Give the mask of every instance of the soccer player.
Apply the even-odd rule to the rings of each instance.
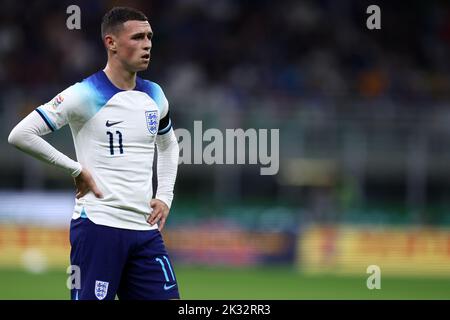
[[[127,7],[116,7],[104,15],[101,27],[102,38],[107,51],[108,60],[104,69],[69,87],[49,102],[40,106],[21,121],[10,133],[8,141],[21,150],[39,159],[63,169],[73,176],[77,190],[75,205],[70,227],[71,264],[80,268],[81,287],[71,289],[71,299],[115,299],[116,295],[121,299],[179,299],[179,293],[176,278],[160,232],[163,228],[170,210],[177,171],[179,147],[172,127],[167,100],[159,84],[139,78],[137,72],[145,70],[150,62],[153,32],[147,18],[142,12]],[[70,125],[78,162],[71,159],[57,150],[40,137],[66,125]],[[158,186],[155,199],[152,199],[152,172],[155,144],[158,149],[157,164]]]

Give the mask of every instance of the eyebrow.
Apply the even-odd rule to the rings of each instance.
[[[133,38],[148,35],[146,34],[150,35],[150,38],[154,37],[153,36],[153,32],[140,32],[138,33],[132,34],[131,37]]]

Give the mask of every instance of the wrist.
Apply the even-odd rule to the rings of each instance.
[[[74,178],[78,177],[81,173],[82,171],[82,167],[80,163],[76,162],[76,165],[74,169],[72,170],[71,175]]]
[[[170,198],[170,197],[165,196],[163,195],[159,195],[157,194],[155,198],[155,199],[160,201],[167,205],[170,211],[171,206],[171,202],[172,202]]]

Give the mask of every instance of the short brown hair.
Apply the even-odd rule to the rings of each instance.
[[[106,34],[111,32],[115,32],[122,27],[122,24],[129,20],[148,21],[148,19],[145,14],[138,10],[128,7],[114,7],[103,16],[101,27],[101,34],[103,39]]]

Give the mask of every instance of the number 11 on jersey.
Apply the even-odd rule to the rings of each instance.
[[[112,132],[108,131],[107,130],[107,134],[109,137],[109,144],[110,154],[113,155],[114,155],[114,135]],[[118,145],[120,154],[121,154],[125,153],[123,151],[122,134],[120,131],[116,131],[116,133],[118,137],[119,147]]]

